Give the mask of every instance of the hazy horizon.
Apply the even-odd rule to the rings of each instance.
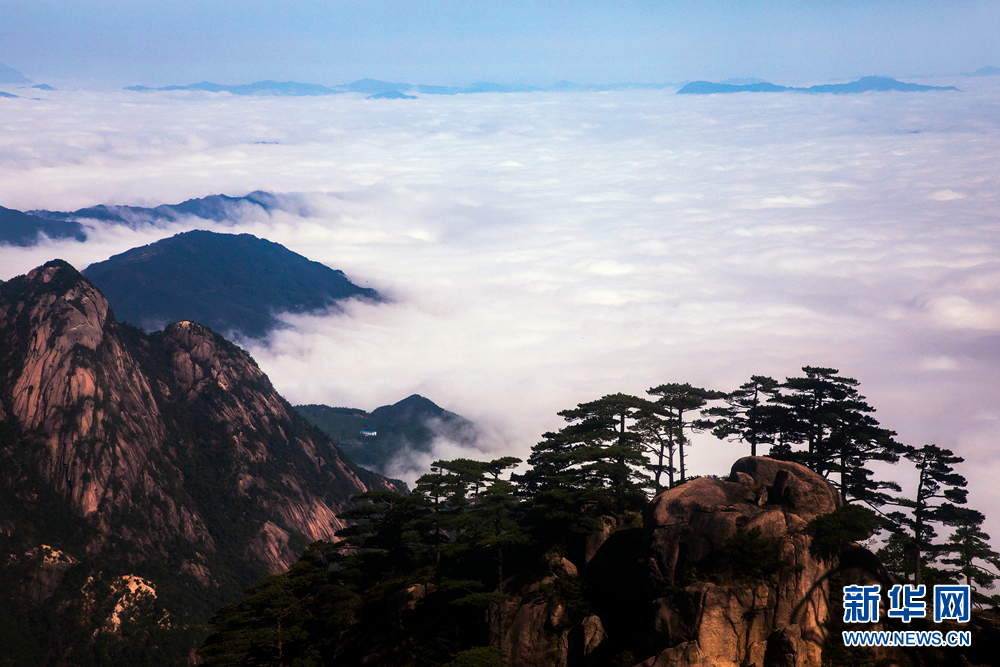
[[[6,0],[0,34],[0,61],[39,82],[45,79],[87,80],[150,85],[186,84],[206,80],[233,85],[261,80],[294,80],[333,86],[363,78],[436,85],[463,85],[478,81],[545,86],[564,79],[580,83],[662,82],[757,77],[794,84],[848,79],[874,74],[899,77],[948,76],[1000,64],[1000,6],[989,2],[763,2],[588,2],[584,3],[511,1],[503,4],[446,0],[417,3],[284,0],[254,3],[251,8],[231,0],[207,0],[166,3],[136,0],[126,9],[108,0],[83,0],[71,4]]]

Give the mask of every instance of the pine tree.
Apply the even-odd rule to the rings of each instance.
[[[454,517],[461,516],[468,504],[466,492],[473,479],[481,479],[481,468],[468,465],[463,461],[455,465],[457,472],[448,467],[452,462],[436,461],[431,464],[430,471],[417,479],[414,492],[415,496],[422,499],[430,512],[410,525],[418,529],[430,529],[429,539],[435,553],[435,564],[440,565],[443,551],[450,540],[449,535]]]
[[[919,586],[921,582],[924,559],[934,555],[933,541],[937,534],[933,525],[943,522],[958,509],[952,503],[962,504],[966,502],[967,492],[964,488],[967,483],[963,476],[954,472],[953,466],[965,459],[954,455],[951,451],[930,443],[920,448],[906,447],[904,456],[916,465],[918,473],[917,491],[914,498],[896,498],[893,504],[911,509],[910,515],[896,511],[886,515],[901,528],[908,530],[912,539],[914,583]]]
[[[690,419],[690,413],[699,410],[706,405],[708,401],[717,400],[725,397],[725,393],[692,386],[688,384],[669,383],[650,388],[647,393],[653,396],[657,396],[656,405],[673,429],[672,436],[677,448],[679,462],[680,482],[683,483],[686,479],[685,453],[684,446],[688,441],[684,431],[693,429],[698,430],[698,425]]]
[[[891,481],[873,480],[873,471],[866,466],[870,461],[897,462],[903,447],[893,439],[895,432],[882,428],[871,415],[875,410],[857,390],[858,380],[837,375],[837,368],[802,367],[805,377],[787,378],[783,386],[787,391],[776,400],[788,409],[776,418],[783,442],[771,450],[771,456],[799,461],[825,477],[839,476],[839,489],[844,499],[853,498],[879,507],[890,499],[885,490],[899,491],[898,485]],[[805,444],[806,452],[792,452],[790,445],[794,443]]]
[[[496,558],[496,592],[501,592],[503,577],[503,561],[504,549],[510,545],[527,543],[529,537],[517,520],[520,513],[516,487],[511,481],[500,479],[502,473],[520,464],[522,460],[514,457],[504,457],[486,462],[463,459],[436,462],[435,465],[458,476],[460,485],[464,485],[468,495],[463,503],[456,495],[449,501],[456,510],[447,523],[448,530],[455,535],[448,553],[468,556],[471,551],[473,558]]]
[[[307,634],[301,626],[301,601],[293,589],[293,583],[287,574],[270,576],[245,590],[245,599],[224,606],[210,621],[216,632],[201,651],[208,665],[253,664],[284,666],[291,664],[299,644],[307,640]]]
[[[401,563],[410,559],[413,536],[408,535],[409,526],[428,512],[421,499],[418,495],[405,496],[397,492],[379,490],[353,496],[352,500],[360,504],[338,515],[339,519],[349,522],[348,526],[336,532],[343,539],[338,548],[345,552],[382,552],[390,563]]]
[[[758,446],[773,444],[779,432],[782,418],[786,411],[782,406],[776,404],[780,396],[780,384],[772,378],[765,376],[753,375],[749,382],[744,383],[737,390],[725,395],[726,406],[713,407],[706,410],[705,416],[715,418],[698,421],[697,426],[701,428],[710,429],[715,436],[721,439],[729,438],[750,445],[750,456],[758,456]]]
[[[675,486],[675,476],[677,469],[675,465],[679,436],[678,425],[672,412],[652,403],[651,403],[637,414],[635,428],[639,434],[643,449],[653,460],[647,465],[653,475],[654,493],[659,494],[663,489],[661,478],[665,472],[668,477],[668,488]]]
[[[943,563],[956,566],[959,574],[965,578],[965,583],[972,587],[974,600],[980,604],[988,600],[978,589],[993,589],[1000,576],[1000,554],[991,548],[989,535],[981,529],[986,516],[970,508],[953,507],[942,512],[943,524],[956,528],[941,550],[953,555],[949,558],[942,559]]]
[[[645,499],[644,489],[649,481],[640,471],[648,464],[643,455],[640,434],[631,427],[648,402],[633,396],[617,393],[558,412],[570,424],[557,432],[544,433],[542,441],[533,447],[528,462],[532,469],[519,478],[528,494],[535,495],[547,491],[567,490],[591,491],[594,500],[606,499],[620,512],[638,499]]]

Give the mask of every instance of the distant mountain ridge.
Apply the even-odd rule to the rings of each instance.
[[[902,82],[886,77],[868,76],[851,83],[814,85],[806,88],[781,86],[766,81],[741,85],[703,81],[690,82],[677,91],[677,94],[707,94],[749,92],[796,92],[814,94],[830,93],[835,94],[852,94],[875,91],[884,91],[919,92],[936,90],[959,91],[953,86],[941,87]]]
[[[17,70],[0,63],[0,83],[26,84],[31,82],[24,74]]]
[[[296,411],[331,438],[356,464],[383,475],[394,460],[411,452],[429,453],[436,438],[443,437],[459,444],[474,446],[479,431],[474,423],[442,408],[423,396],[414,394],[396,403],[380,407],[369,413],[360,409],[311,404],[294,406]]]
[[[227,92],[236,95],[274,95],[307,96],[334,94],[342,91],[315,84],[292,82],[277,82],[267,80],[244,85],[227,85],[217,84],[206,81],[182,86],[174,85],[156,88],[152,88],[141,85],[126,87],[125,90],[140,92],[151,91],[182,91]]]
[[[375,290],[354,285],[342,272],[310,260],[276,243],[247,234],[234,235],[195,230],[127,251],[86,268],[82,274],[95,283],[107,298],[118,318],[149,330],[157,330],[172,322],[191,320],[223,332],[237,331],[249,337],[260,337],[282,325],[275,315],[283,312],[304,313],[330,308],[338,301],[353,297],[377,301],[382,299]]]
[[[568,81],[560,81],[550,86],[535,86],[519,84],[501,84],[489,82],[477,82],[463,86],[449,86],[414,84],[399,82],[395,83],[366,78],[349,83],[330,87],[307,83],[263,81],[242,85],[228,85],[205,82],[183,85],[173,85],[161,87],[129,86],[124,89],[136,92],[165,91],[190,91],[225,92],[236,95],[268,95],[301,96],[328,95],[346,93],[364,93],[375,99],[401,99],[405,93],[418,93],[432,95],[447,95],[481,93],[541,92],[576,91],[603,91],[676,88],[680,84],[668,83],[576,84]]]
[[[413,95],[408,95],[395,90],[386,91],[370,95],[365,99],[417,99],[417,97]]]
[[[266,212],[281,208],[281,204],[275,195],[262,191],[255,191],[241,197],[233,197],[221,194],[186,200],[176,205],[162,205],[152,208],[116,205],[99,205],[68,212],[41,210],[27,211],[31,215],[49,220],[76,221],[89,219],[128,225],[134,228],[143,224],[155,224],[162,221],[174,221],[186,216],[192,216],[215,221],[228,220],[240,206],[247,205],[258,207]]]
[[[1000,75],[1000,68],[992,66],[986,66],[964,76],[972,77],[993,76]]]
[[[608,91],[631,90],[659,90],[679,87],[678,94],[705,94],[743,92],[792,92],[846,94],[879,91],[919,92],[933,90],[959,90],[951,86],[942,87],[902,82],[888,77],[868,76],[852,82],[840,84],[821,84],[808,87],[781,86],[761,79],[728,79],[722,82],[695,81],[684,84],[662,83],[577,84],[569,81],[560,81],[548,86],[478,82],[462,86],[446,86],[389,82],[368,78],[330,87],[304,83],[263,81],[245,85],[226,85],[204,82],[182,86],[177,85],[154,88],[143,86],[129,86],[126,90],[143,92],[152,91],[191,90],[214,92],[228,92],[235,95],[325,95],[347,93],[364,93],[371,99],[407,99],[407,94],[446,95],[486,93]],[[988,76],[1000,73],[1000,68],[985,67],[967,76]]]
[[[0,206],[0,243],[23,247],[28,247],[36,244],[39,240],[40,234],[53,238],[72,238],[81,241],[86,239],[84,227],[77,222],[70,220],[49,219]]]
[[[90,220],[123,225],[136,229],[143,226],[158,226],[188,217],[194,217],[220,222],[234,219],[254,209],[266,214],[276,210],[286,210],[303,216],[301,208],[280,196],[262,191],[255,191],[240,197],[233,197],[221,194],[186,200],[178,204],[147,207],[112,205],[99,205],[68,212],[45,210],[33,210],[24,212],[0,207],[0,243],[25,247],[37,244],[41,233],[50,238],[74,238],[81,241],[86,240],[87,228],[80,222]]]

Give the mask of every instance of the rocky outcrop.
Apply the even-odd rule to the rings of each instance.
[[[336,516],[350,496],[367,491],[374,480],[376,488],[391,488],[390,484],[358,468],[344,459],[322,439],[317,442],[301,428],[289,428],[301,418],[274,390],[266,376],[244,352],[205,327],[191,322],[180,322],[166,328],[162,335],[162,345],[170,356],[173,384],[167,386],[184,405],[196,405],[231,441],[236,453],[232,460],[239,479],[237,487],[244,498],[253,493],[271,510],[273,517],[261,527],[250,551],[268,563],[273,572],[284,571],[299,554],[287,545],[294,534],[304,535],[309,541],[337,541],[335,533],[346,524]],[[306,470],[286,471],[270,479],[254,472],[260,468],[280,464],[292,449]],[[311,476],[318,476],[341,488],[339,496],[333,503],[325,496],[326,485],[309,484]]]
[[[161,590],[176,591],[188,586],[231,598],[265,574],[285,571],[307,544],[317,540],[333,541],[344,524],[337,516],[354,495],[372,489],[395,489],[394,484],[347,461],[328,438],[305,422],[275,390],[263,372],[244,351],[202,325],[183,321],[150,336],[116,320],[101,292],[67,263],[57,260],[0,285],[0,507],[4,513],[0,536],[10,553],[38,552],[43,541],[64,559],[43,558],[23,590],[33,602],[60,605],[58,592],[67,569],[100,567],[107,577],[143,576]],[[168,594],[159,601],[168,606],[179,599]],[[165,570],[177,581],[163,587]],[[75,590],[64,590],[65,596],[79,595],[80,577]]]
[[[131,625],[141,627],[150,623],[161,628],[170,628],[170,614],[157,604],[156,586],[143,578],[131,575],[112,578],[109,582],[99,582],[91,577],[82,589],[85,599],[84,607],[87,611],[106,610],[111,607],[106,616],[98,620],[96,633],[122,634],[125,626]],[[143,616],[151,616],[151,618],[140,618]]]
[[[842,504],[839,494],[826,480],[801,465],[760,457],[748,457],[737,461],[728,480],[699,478],[661,494],[648,506],[645,516],[650,588],[664,593],[655,598],[649,644],[656,654],[641,664],[645,667],[716,665],[747,667],[751,665],[801,667],[819,665],[826,632],[824,624],[830,611],[828,576],[839,564],[825,561],[811,551],[811,537],[803,532],[809,519],[833,511]],[[776,565],[768,571],[757,562],[729,563],[729,570],[719,570],[719,557],[739,532],[744,544],[753,543],[759,548],[745,553],[774,555]],[[732,559],[740,554],[731,548]]]
[[[42,604],[52,596],[70,568],[78,561],[67,554],[43,544],[36,548],[26,552],[20,560],[24,561],[25,579],[23,583],[24,595],[35,604]]]
[[[804,531],[810,519],[834,511],[843,504],[834,486],[802,465],[760,457],[747,457],[735,462],[728,479],[697,478],[658,495],[645,509],[642,529],[627,518],[597,517],[597,529],[582,541],[578,564],[551,553],[538,571],[514,575],[503,584],[508,599],[491,617],[491,644],[506,651],[512,667],[584,667],[614,663],[650,667],[819,667],[831,609],[830,576],[835,573],[848,582],[890,584],[889,576],[870,552],[856,545],[826,559],[812,550],[812,538]],[[597,614],[567,607],[566,601],[584,594]]]
[[[577,609],[572,608],[572,596],[565,596],[566,592],[581,585],[578,569],[570,560],[556,554],[548,554],[544,562],[534,571],[513,577],[505,582],[504,587],[507,592],[507,601],[492,611],[490,627],[491,643],[505,651],[510,666],[567,667],[587,667],[600,665],[605,657],[604,646],[607,636],[600,618],[595,615],[582,616]]]

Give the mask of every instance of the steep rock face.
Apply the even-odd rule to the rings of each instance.
[[[572,562],[554,554],[549,554],[543,567],[532,576],[512,578],[505,584],[514,590],[508,592],[508,598],[493,617],[490,629],[491,642],[505,651],[511,667],[562,667],[599,665],[602,657],[601,646],[606,636],[600,617],[592,615],[580,620],[571,619],[572,613],[557,592],[560,585],[578,585],[578,570]]]
[[[254,495],[258,504],[269,509],[272,515],[259,530],[250,550],[269,565],[273,573],[283,571],[299,555],[287,545],[292,534],[304,535],[309,541],[336,541],[335,532],[346,524],[335,516],[349,497],[370,488],[359,475],[365,476],[369,483],[381,479],[357,468],[340,457],[337,450],[305,433],[294,410],[274,391],[264,373],[241,351],[205,327],[189,322],[180,322],[167,328],[160,337],[164,350],[170,356],[173,384],[166,389],[183,405],[195,407],[212,422],[215,430],[231,441],[231,470],[236,473],[236,488],[243,499]],[[268,479],[265,469],[293,465]],[[337,488],[340,493],[331,498],[324,490]],[[377,483],[377,488],[390,488],[383,480]]]
[[[104,506],[99,520],[107,531],[110,508],[129,501],[129,491],[136,486],[149,449],[161,446],[164,427],[149,385],[134,359],[115,337],[105,335],[109,312],[106,300],[90,283],[67,276],[72,268],[54,263],[34,270],[23,280],[24,292],[0,313],[0,328],[5,342],[4,379],[10,393],[9,409],[24,430],[44,445],[38,464],[43,479],[57,492],[66,496],[75,512],[88,518]],[[112,473],[123,482],[123,493],[116,496],[109,489]]]
[[[659,495],[647,508],[645,521],[649,558],[648,562],[650,586],[668,593],[655,599],[650,644],[657,652],[642,667],[694,665],[784,665],[799,667],[819,665],[826,634],[824,624],[829,612],[829,573],[838,566],[811,553],[811,538],[802,532],[810,518],[835,510],[843,502],[831,484],[801,465],[759,457],[747,457],[736,462],[728,481],[706,478],[697,479]],[[700,581],[684,586],[685,578],[698,567],[705,567],[712,555],[720,553],[740,528],[773,546],[782,565],[776,571],[753,577],[734,576],[727,582]],[[757,564],[746,563],[747,570]]]
[[[28,553],[44,544],[68,555],[56,565],[47,561],[26,575],[33,581],[26,594],[29,601],[57,606],[80,594],[80,576],[64,576],[67,571],[105,572],[106,577],[142,575],[161,591],[163,605],[194,605],[184,611],[201,623],[211,610],[266,573],[284,571],[307,544],[317,539],[332,541],[343,524],[336,516],[355,494],[378,488],[394,488],[390,482],[347,461],[325,436],[297,415],[246,353],[202,325],[183,321],[151,336],[116,321],[101,293],[71,266],[58,259],[0,286],[0,544],[12,553]]]

